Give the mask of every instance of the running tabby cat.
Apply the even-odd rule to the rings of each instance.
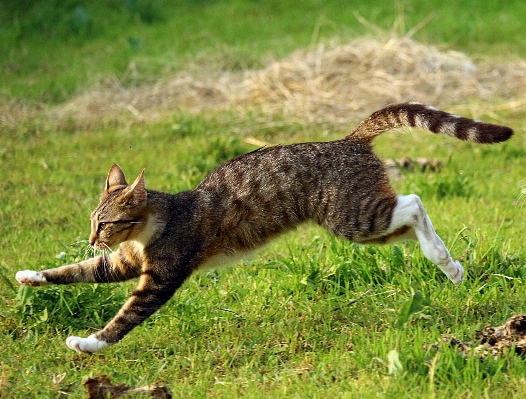
[[[110,169],[100,202],[91,215],[91,233],[89,241],[94,248],[104,250],[118,246],[117,251],[77,263],[38,272],[29,270],[17,272],[16,279],[22,284],[33,285],[112,282],[138,278],[138,287],[113,319],[100,331],[86,338],[71,336],[65,341],[71,349],[84,352],[94,352],[117,342],[161,307],[195,270],[236,258],[263,245],[271,239],[307,220],[312,220],[336,235],[357,243],[391,243],[398,240],[415,239],[419,241],[424,255],[441,269],[454,284],[461,283],[464,274],[462,265],[454,260],[436,233],[419,197],[415,195],[398,196],[390,186],[383,164],[372,151],[371,141],[382,132],[397,128],[414,127],[478,143],[496,143],[509,139],[513,133],[510,128],[485,123],[453,115],[419,103],[405,103],[386,107],[374,113],[343,139],[331,142],[305,143],[261,149],[241,156],[224,163],[208,176],[193,190],[172,195],[145,189],[144,170],[132,184],[128,184],[120,167],[114,164]]]

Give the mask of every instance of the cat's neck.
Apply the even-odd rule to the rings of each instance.
[[[137,235],[131,239],[141,250],[150,245],[162,237],[168,227],[170,231],[168,234],[173,237],[179,234],[183,231],[185,236],[190,234],[191,229],[196,227],[196,218],[203,213],[203,209],[197,210],[198,206],[197,193],[193,191],[186,191],[175,194],[170,194],[151,190],[147,190],[147,205],[144,214],[143,227]]]
[[[131,239],[136,245],[141,251],[147,246],[158,239],[163,232],[166,226],[168,209],[167,202],[169,195],[153,191],[148,190],[147,203],[144,213],[144,218],[138,223],[141,223],[141,227],[138,233]]]
[[[162,233],[166,224],[166,223],[159,215],[153,214],[148,214],[143,222],[143,226],[141,230],[131,241],[134,241],[136,245],[141,251],[152,242],[156,240]]]

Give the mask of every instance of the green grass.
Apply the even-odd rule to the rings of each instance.
[[[321,40],[336,37],[346,40],[374,31],[356,18],[356,13],[381,29],[389,32],[395,23],[400,34],[407,32],[427,21],[414,37],[425,43],[440,45],[447,42],[449,47],[479,57],[496,56],[507,59],[526,56],[526,43],[518,32],[523,31],[526,5],[522,0],[502,1],[452,0],[442,4],[420,0],[406,1],[370,0],[351,3],[333,0],[325,1],[313,0],[302,2],[290,0],[253,1],[233,0],[185,0],[174,2],[158,0],[128,0],[94,1],[68,0],[26,1],[0,4],[0,93],[3,97],[55,103],[63,101],[101,80],[115,78],[127,86],[140,84],[182,70],[192,58],[228,70],[263,66],[267,57],[280,58],[299,47],[304,47]]]
[[[195,274],[161,311],[117,345],[97,355],[78,355],[66,348],[64,341],[69,334],[86,335],[100,328],[115,313],[134,284],[57,287],[38,289],[18,288],[12,277],[16,270],[57,266],[85,255],[89,211],[95,205],[109,165],[117,160],[132,179],[144,165],[149,187],[174,192],[192,187],[221,161],[253,148],[228,132],[229,118],[177,117],[177,122],[187,126],[183,134],[168,129],[173,123],[137,128],[71,134],[58,132],[27,138],[8,137],[4,145],[11,150],[2,154],[2,167],[13,172],[1,184],[2,195],[0,219],[4,233],[1,238],[4,304],[1,310],[0,334],[5,348],[0,357],[0,368],[5,379],[2,389],[7,397],[59,397],[62,390],[82,398],[82,383],[87,377],[108,374],[113,381],[138,386],[160,380],[185,397],[374,397],[410,397],[481,396],[500,397],[518,390],[516,398],[525,393],[521,380],[526,370],[523,360],[511,354],[500,360],[464,358],[448,345],[433,346],[444,332],[468,341],[488,323],[498,325],[515,313],[524,312],[526,266],[522,235],[526,222],[516,206],[526,146],[520,135],[502,146],[479,146],[421,133],[383,135],[377,142],[377,152],[394,156],[432,156],[447,161],[442,173],[409,173],[397,184],[401,192],[419,192],[435,225],[456,258],[461,258],[468,272],[466,282],[455,288],[421,253],[417,244],[411,243],[393,247],[356,246],[330,236],[314,226],[307,226],[274,242],[254,258],[230,268]],[[403,369],[396,377],[388,373],[388,352],[397,349]],[[407,304],[419,292],[424,299],[415,313],[407,315]]]
[[[244,128],[261,140],[276,143],[340,138],[344,131],[324,132],[288,121],[253,131],[250,115],[241,120],[235,113],[185,115],[180,112],[159,124],[84,131],[50,131],[38,126],[1,135],[0,166],[4,172],[0,184],[0,290],[4,293],[0,302],[0,396],[8,398],[85,398],[83,381],[106,373],[113,382],[139,386],[161,381],[179,397],[373,398],[524,397],[525,360],[511,353],[497,360],[464,356],[446,344],[434,345],[445,332],[468,342],[487,324],[499,325],[513,314],[526,312],[524,301],[526,295],[525,208],[517,206],[524,178],[526,111],[499,114],[499,121],[515,128],[517,133],[510,142],[493,146],[474,145],[423,133],[387,133],[374,142],[381,157],[437,157],[445,163],[441,173],[409,172],[393,183],[400,192],[420,195],[439,234],[467,270],[466,282],[455,288],[423,255],[415,242],[383,247],[354,245],[331,236],[309,224],[277,240],[253,257],[232,267],[194,274],[161,311],[126,337],[122,342],[95,355],[80,355],[68,350],[64,341],[69,334],[84,336],[101,328],[110,319],[134,287],[133,283],[20,289],[13,276],[17,270],[48,268],[85,257],[90,212],[97,203],[109,165],[117,161],[132,180],[145,166],[147,187],[170,192],[190,189],[221,162],[256,148],[242,141]],[[278,57],[310,42],[317,22],[321,25],[320,37],[361,35],[366,29],[350,21],[354,17],[337,2],[304,2],[300,7],[305,18],[297,19],[292,2],[181,2],[176,10],[164,2],[163,18],[145,22],[124,12],[123,3],[114,1],[98,11],[81,2],[64,2],[63,16],[81,4],[92,19],[92,31],[74,34],[62,19],[51,23],[54,9],[40,8],[54,33],[47,39],[29,37],[44,26],[23,27],[38,20],[33,11],[18,15],[19,32],[9,33],[3,25],[2,55],[22,68],[8,76],[0,74],[2,91],[21,100],[60,101],[106,74],[122,74],[129,62],[136,61],[144,78],[151,79],[173,72],[189,58],[204,53],[223,61],[232,56],[225,68],[261,65],[267,53]],[[506,56],[512,47],[515,56],[525,56],[524,42],[512,29],[522,24],[523,2],[487,2],[480,8],[468,2],[453,2],[433,10],[428,2],[401,2],[406,12],[406,27],[414,26],[432,11],[436,17],[419,32],[421,39],[482,55]],[[360,14],[388,30],[396,18],[393,2],[359,3]],[[389,353],[398,355],[402,369],[390,367]],[[144,39],[133,53],[126,37]],[[112,56],[95,63],[95,56],[105,47]],[[224,28],[225,15],[244,14]],[[13,24],[15,12],[4,7],[2,14]],[[157,3],[140,3],[156,16]],[[72,70],[61,73],[68,64]]]

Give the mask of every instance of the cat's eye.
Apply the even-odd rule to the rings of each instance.
[[[118,224],[116,225],[123,224],[131,224],[138,223],[132,220],[116,220],[118,221],[99,222],[98,225],[98,230],[101,231],[108,227],[111,224]]]

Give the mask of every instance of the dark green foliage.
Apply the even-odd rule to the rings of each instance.
[[[148,24],[162,22],[165,18],[163,11],[164,4],[163,0],[121,0],[99,1],[71,0],[23,0],[19,1],[5,1],[0,8],[0,14],[4,23],[1,32],[17,40],[42,38],[52,40],[68,41],[73,37],[80,39],[80,43],[100,37],[109,29],[111,24],[118,23],[121,28],[138,21]]]

